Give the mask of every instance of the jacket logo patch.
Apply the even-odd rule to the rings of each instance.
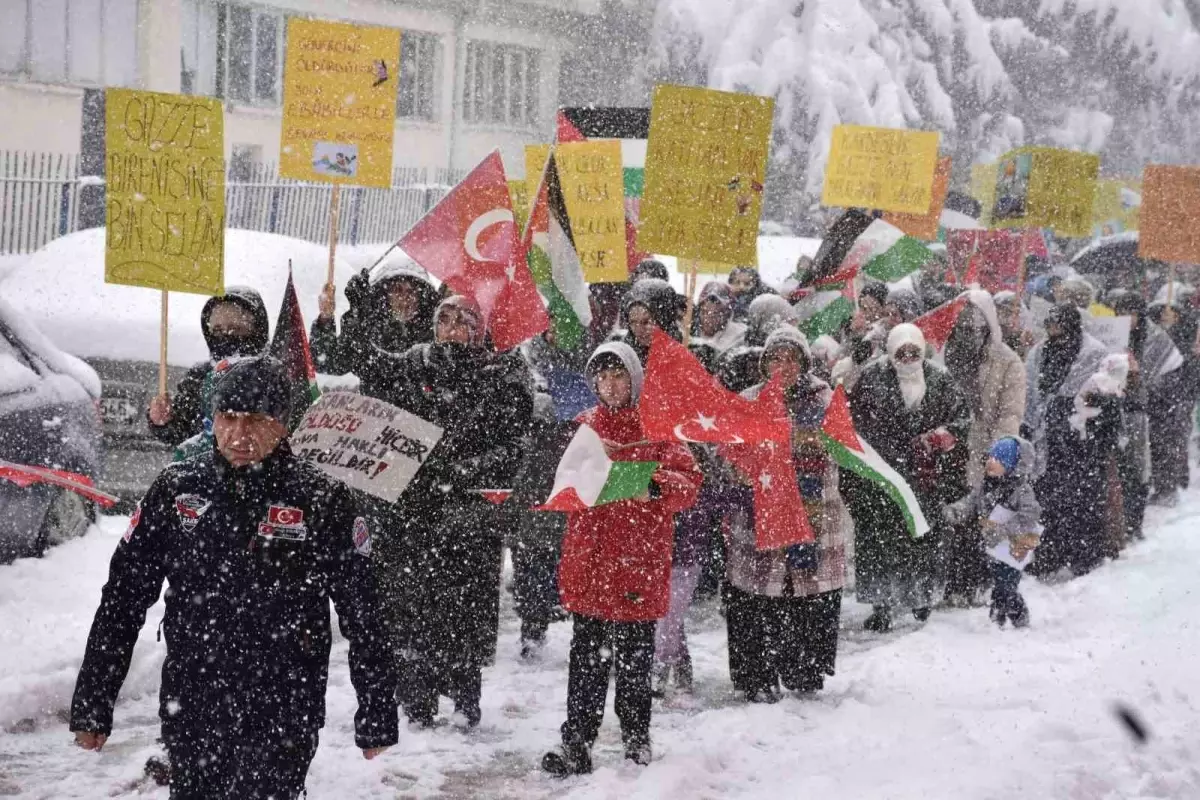
[[[267,522],[272,525],[281,526],[298,526],[302,525],[304,517],[304,513],[302,509],[298,508],[278,505],[270,505],[268,512],[268,518]]]
[[[131,518],[127,529],[123,536],[123,541],[127,543],[131,540],[132,536],[140,521],[142,510],[142,506],[139,502]]]
[[[357,517],[354,522],[352,532],[352,538],[354,546],[357,552],[364,556],[369,557],[372,549],[372,544],[369,529],[365,520],[363,517]]]
[[[211,506],[211,501],[194,494],[185,494],[175,497],[175,506],[181,525],[185,531],[190,532],[196,528],[202,516]]]
[[[258,530],[258,536],[268,539],[278,539],[296,541],[304,541],[307,537],[307,527],[304,523],[304,513],[302,509],[294,507],[279,505],[269,505],[267,520],[259,523]]]

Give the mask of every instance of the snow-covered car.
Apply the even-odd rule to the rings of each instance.
[[[0,300],[0,462],[69,472],[96,479],[101,465],[101,428],[97,405],[101,392],[100,378],[84,362],[57,349],[30,321],[4,300]],[[42,483],[24,484],[0,477],[0,564],[17,557],[41,554],[48,546],[83,534],[96,516],[93,504],[75,492]]]
[[[105,448],[101,483],[106,490],[122,497],[118,510],[128,512],[160,471],[171,461],[172,449],[151,437],[146,412],[157,385],[159,352],[160,293],[155,290],[104,283],[104,229],[91,229],[59,238],[31,256],[0,284],[4,297],[35,322],[59,348],[86,361],[98,373],[103,388],[100,400]],[[327,277],[328,248],[289,237],[243,230],[226,231],[224,276],[226,285],[246,285],[258,290],[265,301],[273,328],[291,265],[303,315],[308,323],[317,312],[317,297]],[[168,358],[168,387],[174,388],[187,368],[209,357],[199,322],[206,295],[171,293],[169,297]],[[338,286],[343,287],[354,270],[339,257],[335,273]],[[339,312],[348,306],[339,292]]]

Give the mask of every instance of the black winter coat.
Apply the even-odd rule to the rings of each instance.
[[[235,355],[244,356],[259,355],[267,350],[270,328],[268,313],[260,294],[254,288],[233,286],[227,288],[224,295],[216,296],[207,301],[201,312],[201,327],[206,341],[214,357],[190,368],[177,386],[172,398],[172,417],[166,425],[160,426],[148,423],[149,430],[156,439],[173,447],[194,436],[206,432],[208,421],[211,417],[211,375],[216,363],[228,355],[219,350],[220,345],[209,331],[209,319],[215,307],[222,302],[234,303],[252,314],[254,321],[253,333]]]
[[[387,396],[391,384],[397,379],[396,358],[415,345],[431,341],[433,337],[433,314],[439,298],[437,290],[426,281],[416,278],[407,279],[417,288],[419,301],[417,315],[410,323],[402,323],[392,317],[382,287],[371,287],[365,270],[352,278],[345,290],[351,308],[342,315],[340,336],[333,319],[316,318],[309,333],[316,371],[332,375],[355,374],[361,381],[362,394],[381,399]]]
[[[219,454],[209,453],[170,465],[153,483],[113,556],[76,685],[71,712],[71,731],[111,732],[113,708],[145,616],[167,582],[163,627],[167,648],[159,696],[164,738],[187,737],[201,741],[214,737],[314,736],[323,725],[331,639],[329,603],[337,609],[342,633],[349,642],[350,674],[360,704],[355,719],[356,743],[361,749],[395,744],[398,735],[394,674],[381,621],[370,559],[370,535],[351,492],[294,457],[285,442],[255,470],[234,470]]]
[[[478,665],[491,659],[495,649],[502,541],[517,520],[511,511],[491,505],[476,489],[509,488],[521,462],[533,414],[533,387],[528,368],[517,353],[496,354],[459,345],[430,343],[413,347],[391,366],[398,378],[386,400],[443,428],[444,434],[398,503],[400,540],[388,543],[389,556],[395,561],[388,583],[389,602],[399,623],[399,645],[437,661]]]
[[[969,408],[960,390],[944,369],[925,363],[926,394],[922,402],[911,411],[905,408],[895,371],[888,361],[880,361],[866,367],[848,398],[856,431],[909,483],[932,530],[921,539],[911,538],[898,506],[878,486],[845,469],[840,471],[840,488],[856,527],[856,590],[860,602],[912,608],[928,608],[934,600],[941,573],[940,546],[946,532],[940,509],[967,494],[967,435],[971,419]],[[942,427],[957,439],[951,452],[934,454],[917,447],[917,437]]]

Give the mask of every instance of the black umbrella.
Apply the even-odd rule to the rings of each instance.
[[[1103,238],[1096,243],[1087,247],[1072,259],[1071,266],[1080,274],[1101,276],[1110,287],[1116,285],[1128,288],[1139,287],[1143,281],[1156,279],[1166,271],[1166,265],[1157,260],[1141,258],[1138,254],[1139,243],[1136,234],[1121,234],[1116,236]]]

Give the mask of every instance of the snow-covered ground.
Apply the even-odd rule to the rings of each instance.
[[[345,642],[335,643],[328,720],[308,782],[309,798],[656,798],[805,797],[869,799],[1002,798],[1073,800],[1200,797],[1200,693],[1195,677],[1200,658],[1200,599],[1196,577],[1200,564],[1200,492],[1191,492],[1177,510],[1151,509],[1147,541],[1132,548],[1118,561],[1067,585],[1025,587],[1035,620],[1027,631],[996,630],[982,610],[938,612],[923,629],[911,621],[884,638],[858,631],[865,609],[848,602],[839,671],[818,699],[747,708],[729,692],[722,627],[714,606],[699,606],[692,617],[698,696],[657,707],[653,723],[655,762],[645,770],[624,765],[611,707],[596,751],[597,773],[560,782],[537,772],[541,753],[555,742],[564,707],[569,625],[555,625],[541,663],[519,663],[516,623],[506,599],[497,665],[485,673],[483,725],[471,734],[447,727],[425,732],[402,728],[400,744],[376,761],[366,763],[352,745],[351,724],[354,702],[347,675]],[[141,779],[144,761],[156,751],[156,693],[164,646],[154,640],[161,605],[148,618],[117,713],[115,735],[100,755],[74,749],[64,723],[74,676],[110,554],[125,521],[109,517],[83,539],[58,548],[43,560],[25,560],[0,570],[0,795],[40,798],[157,797],[168,795]],[[1151,734],[1147,744],[1138,745],[1113,714],[1118,702],[1140,713]]]

